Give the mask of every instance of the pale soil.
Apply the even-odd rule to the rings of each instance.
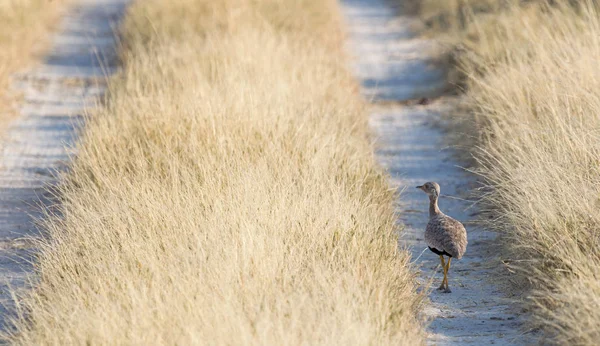
[[[0,159],[0,299],[2,306],[0,313],[0,323],[3,329],[15,311],[11,292],[24,288],[31,279],[31,257],[35,251],[34,242],[28,238],[41,236],[34,222],[51,208],[52,201],[48,186],[56,183],[56,173],[67,166],[76,137],[77,127],[81,124],[84,107],[91,105],[105,92],[105,78],[116,68],[117,56],[114,42],[115,34],[115,24],[125,9],[126,0],[79,0],[63,18],[61,28],[53,39],[53,45],[43,63],[33,70],[16,77],[14,88],[23,92],[24,96],[19,115],[8,127]]]
[[[454,157],[452,150],[445,146],[443,140],[444,132],[438,127],[434,126],[445,106],[437,102],[427,105],[404,106],[390,102],[439,96],[446,87],[444,72],[429,63],[432,43],[417,37],[411,32],[414,22],[410,17],[397,16],[398,10],[393,8],[384,0],[346,0],[341,2],[345,10],[349,35],[349,48],[355,59],[355,72],[363,82],[363,94],[374,101],[370,123],[378,139],[378,159],[388,170],[396,187],[402,192],[398,209],[401,220],[406,226],[400,242],[411,250],[416,267],[420,269],[420,282],[423,288],[432,290],[429,294],[430,301],[423,311],[430,323],[428,329],[428,343],[436,345],[514,345],[535,343],[535,336],[522,329],[523,317],[494,281],[500,263],[496,258],[493,241],[495,233],[475,227],[472,216],[478,211],[472,203],[461,200],[474,185],[474,177],[466,174]],[[428,200],[425,194],[414,187],[429,181],[436,181],[441,185],[442,195],[440,206],[443,212],[463,222],[468,230],[469,245],[464,259],[453,261],[449,276],[450,294],[445,294],[436,290],[442,279],[439,257],[428,250],[422,236],[428,219]]]

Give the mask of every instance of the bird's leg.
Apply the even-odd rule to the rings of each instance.
[[[444,271],[444,278],[438,290],[445,290],[445,286],[446,272],[446,267],[443,255],[440,255],[440,257],[443,273]]]
[[[446,265],[445,272],[445,290],[442,292],[447,293],[451,293],[451,290],[449,289],[448,280],[448,272],[450,268],[451,257],[449,257],[449,258]]]

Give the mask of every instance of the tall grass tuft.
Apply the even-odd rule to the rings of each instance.
[[[409,255],[398,247],[393,194],[382,171],[376,165],[368,136],[366,111],[343,54],[337,1],[296,0],[183,0],[169,1],[138,1],[129,9],[123,28],[123,71],[111,80],[107,104],[90,119],[83,134],[78,156],[60,189],[61,213],[47,222],[48,240],[44,240],[36,265],[39,281],[32,293],[22,298],[23,316],[9,340],[17,345],[49,344],[422,344],[423,336],[415,313],[420,303],[409,267]]]
[[[47,38],[52,28],[54,28],[61,12],[70,0],[0,0],[0,127],[5,125],[14,113],[15,94],[9,92],[9,84],[11,75],[28,66],[37,59],[47,46]]]

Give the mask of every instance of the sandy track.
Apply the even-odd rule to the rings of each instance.
[[[34,223],[50,207],[52,202],[44,187],[56,183],[55,173],[68,165],[72,145],[76,139],[76,129],[81,123],[84,105],[92,105],[105,90],[105,77],[115,69],[117,60],[114,38],[116,22],[124,12],[126,0],[79,0],[72,10],[63,17],[61,30],[55,35],[53,46],[43,63],[34,70],[16,77],[15,87],[25,94],[19,117],[10,124],[2,148],[0,159],[0,299],[2,306],[0,321],[2,328],[6,328],[7,319],[14,313],[10,290],[26,288],[32,270],[30,259],[35,250],[27,237],[40,235]]]
[[[433,126],[443,109],[435,104],[428,106],[373,106],[370,124],[378,137],[378,160],[387,168],[393,179],[393,183],[402,191],[399,209],[400,217],[406,228],[400,242],[411,250],[415,264],[420,270],[420,282],[424,288],[434,276],[434,289],[443,279],[438,257],[426,249],[423,234],[428,218],[428,200],[425,194],[414,187],[428,181],[436,181],[441,184],[442,195],[461,198],[474,182],[455,162],[451,151],[444,146],[442,130]],[[471,203],[447,197],[440,200],[440,208],[446,213],[465,223],[469,234],[469,245],[465,258],[452,264],[449,284],[454,293],[446,294],[433,290],[429,295],[430,301],[424,312],[430,321],[428,343],[439,345],[506,345],[534,343],[534,338],[521,330],[522,320],[492,280],[494,261],[487,260],[494,256],[491,242],[496,234],[472,226],[470,217],[475,211]],[[355,57],[357,76],[362,80],[364,95],[376,101],[398,101],[438,95],[445,89],[444,73],[429,64],[427,53],[432,43],[411,34],[412,18],[399,16],[386,0],[343,0],[343,4],[350,36],[349,48]]]

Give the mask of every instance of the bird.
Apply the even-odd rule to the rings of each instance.
[[[455,219],[442,213],[438,206],[438,199],[440,195],[440,186],[435,182],[427,182],[424,184],[416,187],[426,193],[429,197],[430,202],[429,207],[429,221],[426,227],[424,237],[429,249],[440,257],[444,276],[442,283],[438,290],[442,291],[445,293],[451,293],[448,283],[448,273],[452,258],[461,259],[466,251],[468,242],[467,237],[467,232],[463,224]],[[446,264],[444,260],[444,256],[449,257]]]

